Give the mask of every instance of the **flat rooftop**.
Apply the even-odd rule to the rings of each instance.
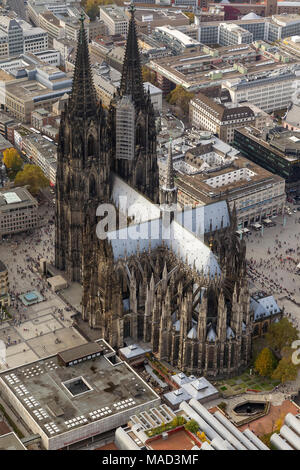
[[[11,210],[18,207],[27,207],[28,204],[33,205],[37,207],[38,204],[36,200],[29,192],[25,187],[18,187],[20,188],[15,188],[9,191],[0,192],[0,211],[4,212],[7,210]]]
[[[277,133],[277,128],[271,129],[269,132],[270,136],[272,134],[271,140],[266,141],[263,137],[263,133],[256,129],[251,126],[248,127],[240,128],[236,131],[248,137],[249,137],[271,151],[279,157],[284,159],[290,162],[296,163],[300,162],[300,132],[293,131],[289,131],[281,127]]]
[[[113,349],[102,339],[95,342],[108,353],[89,360],[78,361],[76,365],[67,367],[59,365],[58,356],[51,356],[23,366],[3,372],[0,377],[14,394],[31,416],[50,438],[85,425],[122,412],[129,409],[134,413],[136,407],[147,403],[158,398],[151,388],[139,378],[128,365],[117,357]],[[113,364],[109,359],[110,354],[114,356]]]
[[[0,451],[3,450],[27,450],[25,446],[23,445],[21,441],[16,435],[14,432],[10,432],[10,433],[0,436]]]

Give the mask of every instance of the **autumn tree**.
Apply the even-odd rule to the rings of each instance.
[[[185,16],[187,16],[189,19],[189,23],[192,24],[194,23],[195,14],[191,12],[184,12]]]
[[[290,347],[294,340],[298,339],[298,331],[286,317],[283,317],[279,322],[271,324],[266,335],[266,339],[268,346],[281,356],[282,356],[282,351],[284,347]]]
[[[41,169],[37,165],[26,164],[23,169],[23,170],[18,172],[15,179],[15,186],[22,186],[29,185],[29,190],[34,196],[38,193],[40,189],[49,186],[49,181],[44,175]]]
[[[23,165],[23,161],[18,152],[15,148],[12,147],[7,149],[3,151],[3,163],[5,164],[6,168],[11,175],[12,178],[14,178],[17,172],[21,169]]]
[[[272,377],[273,379],[281,381],[281,383],[284,383],[288,381],[292,381],[296,379],[298,372],[298,367],[292,362],[291,358],[285,357],[283,357],[279,362],[277,367],[276,368],[273,372]]]
[[[177,85],[175,89],[173,90],[167,95],[166,100],[172,105],[174,105],[181,109],[184,114],[187,115],[189,110],[189,103],[192,98],[193,98],[194,94],[184,89],[181,85]]]
[[[94,21],[99,14],[99,7],[102,5],[107,5],[113,3],[117,3],[118,5],[118,2],[113,2],[110,0],[82,0],[82,5],[85,10],[91,21]]]
[[[272,351],[268,348],[264,348],[259,354],[255,362],[255,369],[259,374],[260,375],[265,377],[270,376],[276,367],[276,359]]]
[[[149,82],[156,86],[158,86],[157,79],[156,81],[156,76],[155,72],[150,69],[146,66],[142,66],[142,74],[143,82]]]

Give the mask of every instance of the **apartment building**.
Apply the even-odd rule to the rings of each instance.
[[[251,77],[233,80],[228,80],[221,85],[228,90],[231,96],[232,102],[236,104],[240,102],[247,101],[256,105],[264,111],[269,112],[286,108],[291,101],[292,97],[295,92],[295,88],[296,74],[292,68],[287,68],[277,71],[272,71],[251,76]]]
[[[234,129],[250,124],[255,125],[256,118],[253,110],[246,106],[239,106],[235,105],[231,102],[230,97],[220,90],[219,93],[211,92],[207,91],[207,94],[199,93],[190,101],[189,108],[189,117],[191,125],[199,129],[211,131],[212,133],[217,134],[220,139],[229,143],[234,140]]]
[[[0,192],[0,235],[12,235],[12,234],[34,229],[37,225],[37,214],[38,204],[36,200],[25,187],[19,187],[9,191]]]
[[[129,20],[123,9],[113,4],[112,5],[100,6],[100,20],[102,20],[106,26],[108,30],[108,34],[111,35],[121,34],[122,35],[127,36]]]
[[[0,307],[6,307],[10,305],[9,285],[8,276],[8,272],[7,268],[4,263],[0,260]]]

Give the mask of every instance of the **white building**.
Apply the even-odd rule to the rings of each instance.
[[[110,5],[106,6],[100,6],[100,19],[104,22],[108,29],[108,35],[114,35],[120,34],[126,36],[127,36],[129,20],[125,13],[123,9],[115,5]]]
[[[231,96],[232,102],[236,104],[242,101],[247,101],[256,105],[264,111],[269,112],[286,108],[291,101],[295,90],[294,84],[296,80],[296,76],[294,72],[287,70],[284,71],[274,72],[252,76],[249,78],[237,79],[223,83],[221,87],[228,89]]]
[[[34,53],[40,51],[46,50],[48,46],[48,35],[46,31],[38,27],[34,27],[25,21],[20,19],[12,19],[6,16],[0,16],[0,58],[4,58],[17,55],[28,52]]]

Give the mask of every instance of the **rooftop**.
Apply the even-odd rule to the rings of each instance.
[[[286,130],[285,128],[277,126],[272,129],[265,135],[263,131],[260,131],[250,126],[244,128],[240,128],[236,131],[250,138],[259,143],[259,144],[272,151],[273,154],[290,162],[295,162],[295,163],[300,161],[300,132]]]
[[[107,343],[103,340],[98,340],[96,344],[103,348],[104,354],[87,360],[78,359],[78,363],[68,367],[62,366],[58,360],[58,356],[51,356],[2,373],[0,377],[19,400],[23,406],[48,437],[59,435],[68,431],[119,413],[129,409],[134,413],[135,407],[152,400],[157,400],[157,396],[152,390],[126,363],[121,361]],[[74,348],[70,351],[62,353],[70,358],[74,353]],[[86,349],[89,345],[82,345]]]
[[[17,188],[12,189],[14,190],[8,191],[0,192],[0,211],[4,213],[7,209],[9,210],[22,206],[26,207],[30,204],[37,206],[37,201],[29,192],[25,187],[21,187]]]
[[[10,432],[10,433],[0,436],[0,450],[13,450],[11,451],[20,450],[26,450],[26,448],[21,441],[14,432]]]

